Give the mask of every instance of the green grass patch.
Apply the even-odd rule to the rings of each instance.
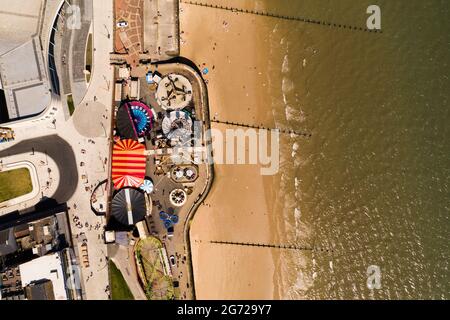
[[[71,116],[74,112],[75,110],[75,108],[73,100],[72,94],[68,94],[66,97],[67,101],[67,103],[69,110]]]
[[[30,174],[29,169],[23,168],[1,172],[0,173],[0,203],[29,193],[32,191],[32,183]]]
[[[111,260],[109,260],[109,268],[110,276],[111,296],[112,300],[135,300],[121,272]]]
[[[89,84],[90,81],[92,69],[92,65],[93,55],[92,50],[93,52],[92,41],[92,33],[90,33],[88,37],[87,45],[86,50],[86,55],[85,60],[86,58],[86,65],[85,69],[89,71],[91,73],[86,74],[86,80]]]
[[[140,274],[142,282],[144,283],[144,289],[149,300],[170,300],[174,298],[174,289],[171,277],[164,275],[164,264],[161,258],[162,242],[156,238],[152,237],[148,237],[139,241],[136,247],[135,256],[137,260],[138,268],[141,272]]]

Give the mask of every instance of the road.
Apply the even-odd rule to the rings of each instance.
[[[92,0],[73,0],[69,2],[74,6],[78,6],[80,10],[80,28],[69,28],[67,18],[60,18],[58,22],[58,32],[55,41],[55,46],[58,50],[55,54],[56,62],[60,75],[63,90],[62,94],[73,94],[74,105],[78,105],[86,93],[88,88],[84,73],[86,61],[85,55],[89,32],[92,24],[93,16],[92,10],[93,6]],[[65,4],[60,12],[68,12],[68,5]],[[75,13],[71,12],[63,16],[69,16]]]

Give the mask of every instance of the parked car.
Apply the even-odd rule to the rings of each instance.
[[[123,28],[128,26],[128,22],[126,21],[120,21],[117,23],[117,27],[119,27]]]
[[[173,225],[171,228],[170,226],[167,230],[167,236],[169,239],[173,237],[174,231]]]
[[[176,260],[174,255],[171,255],[169,259],[172,267],[176,266]]]

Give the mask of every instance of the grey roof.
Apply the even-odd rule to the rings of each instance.
[[[0,256],[2,256],[7,255],[16,251],[17,249],[17,244],[14,235],[14,228],[10,228],[5,230],[0,231]]]
[[[49,85],[47,80],[45,66],[42,52],[39,48],[39,42],[38,38],[34,38],[0,57],[0,77],[5,94],[6,101],[9,117],[11,120],[38,114],[44,110],[49,105],[51,98]]]
[[[42,0],[19,0],[17,1],[9,2],[7,7],[0,9],[0,78],[1,86],[4,90],[8,114],[10,120],[36,115],[42,112],[50,103],[51,99],[50,90],[44,58],[39,37],[39,30],[42,20],[42,10],[45,2]]]
[[[26,42],[38,34],[39,30],[41,17],[40,13],[43,7],[44,1],[42,0],[16,0],[14,1],[9,1],[6,5],[2,5],[0,12],[0,17],[1,21],[0,28],[0,56],[7,52]]]
[[[42,280],[30,283],[29,285],[25,287],[25,291],[26,293],[27,299],[32,300],[55,300],[55,297],[53,287],[51,280],[45,279]]]

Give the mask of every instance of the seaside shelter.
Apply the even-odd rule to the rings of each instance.
[[[134,140],[128,139],[124,140],[120,140],[113,146],[112,163],[112,179],[115,189],[118,190],[125,187],[140,187],[143,183],[145,178],[146,166],[145,146]]]

